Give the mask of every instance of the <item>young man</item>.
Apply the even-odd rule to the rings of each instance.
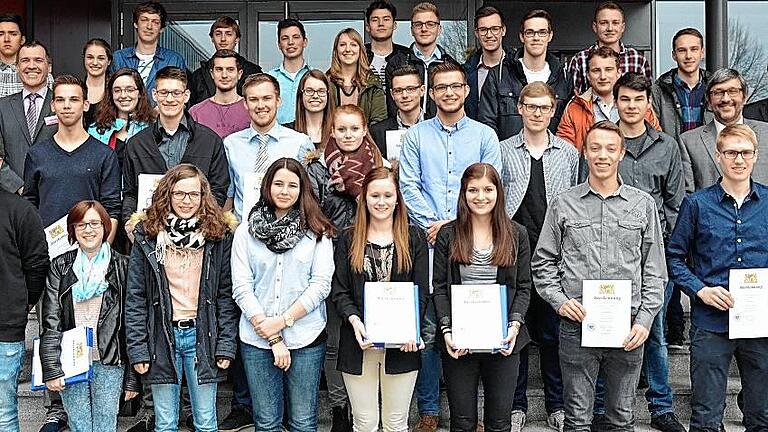
[[[397,14],[396,7],[386,0],[377,0],[370,3],[365,13],[365,30],[370,34],[371,42],[365,45],[367,55],[371,69],[379,79],[384,88],[385,92],[388,90],[386,86],[386,66],[394,54],[401,52],[405,53],[409,50],[405,46],[393,43],[392,39],[394,30],[397,28],[396,18]]]
[[[581,94],[573,97],[566,107],[557,131],[558,136],[572,143],[579,151],[583,147],[585,136],[592,125],[603,120],[608,120],[615,123],[619,120],[619,114],[613,96],[613,87],[620,75],[620,57],[618,53],[609,47],[599,47],[588,54],[590,88]],[[650,107],[644,115],[654,128],[659,129],[658,121]]]
[[[399,182],[411,221],[426,231],[428,241],[433,245],[439,230],[443,225],[456,217],[456,204],[460,188],[460,180],[466,167],[476,162],[491,163],[500,173],[502,168],[498,141],[492,129],[467,117],[464,110],[464,102],[469,92],[463,70],[457,63],[445,62],[431,66],[429,96],[435,103],[437,113],[435,117],[418,123],[410,128],[405,136],[400,155],[400,173]],[[440,353],[431,340],[427,340],[427,348],[421,352],[422,364],[416,386],[416,396],[420,419],[414,430],[418,432],[435,432],[438,426],[439,414],[439,384],[441,373]],[[427,332],[434,336],[435,320],[431,306],[424,323]]]
[[[642,346],[647,338],[655,316],[663,304],[664,287],[667,278],[659,213],[651,196],[622,182],[618,174],[619,165],[625,154],[624,134],[611,121],[602,121],[591,127],[586,137],[584,155],[589,167],[589,176],[587,181],[556,196],[550,203],[532,262],[533,279],[538,292],[562,317],[559,335],[559,352],[564,387],[565,431],[589,431],[592,423],[592,409],[598,372],[605,380],[607,420],[610,429],[631,431],[634,421],[634,400],[641,369],[643,352]],[[623,280],[631,282],[631,326],[621,348],[582,347],[582,322],[589,313],[582,304],[583,282],[594,280]]]
[[[171,66],[186,70],[185,59],[178,53],[170,49],[158,46],[160,35],[167,25],[167,13],[165,9],[160,3],[153,1],[148,1],[139,4],[133,11],[133,25],[136,32],[137,41],[135,46],[122,49],[114,52],[110,70],[113,73],[121,68],[126,67],[137,70],[142,78],[148,93],[152,92],[156,84],[156,75],[163,68]],[[156,101],[152,100],[153,106]]]
[[[295,121],[295,104],[299,83],[304,74],[310,70],[304,59],[304,51],[308,42],[303,24],[298,20],[290,18],[279,21],[277,26],[278,46],[283,56],[280,66],[267,72],[271,76],[275,77],[279,83],[281,104],[277,116],[277,122],[282,125]]]
[[[442,30],[439,11],[433,3],[425,1],[417,4],[413,7],[411,15],[411,33],[415,39],[407,51],[395,53],[388,62],[386,69],[386,88],[392,88],[391,82],[394,70],[398,67],[407,64],[414,66],[422,77],[422,81],[427,83],[427,87],[431,88],[430,78],[432,69],[438,65],[445,63],[459,64],[449,55],[445,49],[437,44],[437,39]],[[434,99],[426,97],[422,98],[421,105],[425,118],[432,118],[436,113],[436,105]],[[388,116],[396,115],[397,108],[392,96],[388,93],[387,98]]]
[[[28,313],[38,301],[44,289],[49,269],[49,258],[46,237],[37,211],[31,204],[17,195],[0,189],[0,241],[0,295],[3,300],[3,313],[0,317],[0,368],[3,372],[0,376],[0,398],[3,402],[0,406],[0,423],[6,431],[20,431],[17,398],[18,383],[26,351],[25,336]],[[3,163],[4,153],[0,147],[0,167]]]
[[[261,67],[249,61],[244,57],[237,54],[236,49],[241,37],[240,27],[236,20],[228,16],[220,16],[213,23],[209,32],[209,36],[213,45],[216,50],[229,50],[235,52],[243,74],[236,80],[236,94],[242,95],[242,84],[249,75],[262,72]],[[201,62],[199,68],[192,73],[190,80],[190,86],[191,95],[190,104],[194,105],[214,96],[217,88],[214,78],[211,74],[213,59]]]
[[[650,63],[640,52],[633,48],[625,46],[621,40],[624,34],[626,25],[624,11],[619,4],[613,1],[607,1],[597,6],[591,28],[597,37],[597,42],[592,46],[586,48],[579,52],[572,58],[568,68],[569,74],[573,80],[573,88],[576,93],[580,94],[589,88],[588,70],[589,70],[588,58],[590,51],[600,47],[608,47],[617,53],[620,58],[618,72],[619,76],[629,72],[641,73],[650,79],[652,75]]]
[[[524,45],[512,55],[504,58],[500,67],[490,70],[481,94],[479,105],[478,121],[485,123],[495,130],[500,140],[508,138],[519,133],[523,126],[522,114],[517,109],[522,88],[529,83],[540,81],[548,84],[555,91],[556,100],[553,117],[549,123],[550,131],[556,131],[566,104],[572,94],[571,83],[557,57],[547,51],[553,36],[551,15],[543,10],[531,10],[521,19],[519,39]]]
[[[556,109],[557,98],[552,88],[543,82],[535,81],[521,89],[517,110],[522,117],[523,125],[521,132],[501,142],[502,171],[501,176],[504,187],[507,215],[526,227],[532,250],[536,246],[543,224],[548,202],[555,196],[576,185],[579,156],[574,147],[567,142],[555,136],[548,128]],[[538,342],[548,427],[562,432],[564,419],[563,387],[558,350],[559,318],[555,312],[533,289],[526,320],[532,339]],[[528,406],[527,396],[528,374],[528,346],[520,352],[520,367],[512,414],[512,431],[520,432],[525,425]]]
[[[242,130],[248,126],[250,119],[242,98],[237,91],[238,84],[243,75],[243,67],[240,56],[234,51],[227,49],[219,49],[207,63],[211,67],[207,72],[215,86],[216,90],[214,95],[194,105],[189,111],[191,117],[197,122],[210,128],[223,139],[235,132]]]
[[[230,135],[223,141],[229,164],[229,175],[232,181],[227,192],[227,201],[226,208],[232,208],[239,220],[246,220],[251,209],[243,207],[247,189],[259,188],[262,176],[273,161],[283,157],[290,157],[303,162],[305,154],[315,150],[314,144],[307,135],[292,130],[279,124],[276,119],[279,108],[282,102],[280,84],[273,76],[266,74],[256,74],[248,78],[243,88],[245,98],[244,103],[250,117],[250,125],[245,129]]]
[[[692,298],[691,365],[690,371],[692,388],[690,431],[713,431],[721,428],[725,404],[728,370],[734,356],[739,366],[743,397],[744,426],[749,430],[768,430],[768,400],[765,396],[765,384],[768,379],[768,337],[746,339],[729,337],[729,310],[742,301],[729,291],[729,282],[742,283],[743,275],[738,281],[730,271],[739,269],[764,268],[768,254],[768,236],[765,230],[765,215],[768,211],[768,203],[763,197],[768,196],[768,188],[751,177],[755,161],[759,157],[758,140],[750,126],[736,124],[725,127],[717,136],[715,157],[723,177],[716,183],[691,194],[683,202],[678,220],[667,249],[667,258],[672,281],[681,287]],[[762,279],[754,281],[763,285]]]
[[[0,188],[9,192],[22,194],[23,186],[23,174],[27,151],[35,144],[50,138],[57,130],[56,118],[52,114],[50,105],[51,97],[46,81],[51,66],[49,60],[47,48],[37,41],[31,41],[24,44],[18,51],[17,73],[23,86],[22,90],[0,100],[0,149],[5,153],[5,161],[0,171]]]
[[[418,70],[410,65],[404,65],[393,71],[392,82],[392,87],[389,91],[397,106],[397,113],[374,125],[370,129],[371,135],[385,158],[390,159],[399,159],[399,151],[395,154],[389,154],[389,148],[399,148],[399,142],[387,143],[387,131],[406,130],[417,123],[423,120],[423,113],[420,103],[421,99],[424,95],[425,89]]]
[[[470,92],[465,103],[465,109],[468,116],[473,119],[478,119],[478,110],[480,95],[490,71],[499,66],[506,55],[502,42],[506,32],[503,15],[499,9],[493,6],[483,6],[476,11],[474,16],[475,36],[481,45],[462,66],[466,72]]]
[[[51,138],[31,147],[26,157],[24,173],[24,197],[37,207],[44,226],[49,226],[67,214],[74,205],[83,200],[95,200],[100,202],[108,212],[113,225],[110,241],[114,238],[121,209],[120,185],[121,175],[116,155],[113,150],[88,134],[83,125],[83,115],[88,110],[87,89],[84,82],[71,75],[61,75],[54,80],[51,108],[58,119],[59,129]]]
[[[18,53],[25,41],[23,19],[17,15],[8,14],[4,15],[0,15],[0,98],[23,91],[23,83],[17,71],[17,57]],[[54,79],[49,72],[47,75],[47,84],[49,88],[52,84]]]

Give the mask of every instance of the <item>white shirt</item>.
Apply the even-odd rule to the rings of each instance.
[[[142,54],[135,50],[135,54],[139,60],[139,63],[137,69],[145,84],[146,84],[153,66],[154,60],[154,54]]]
[[[716,130],[718,136],[726,126],[715,119],[713,119],[715,124]],[[736,123],[737,124],[744,124],[744,119],[742,115]]]
[[[539,81],[546,83],[551,75],[551,71],[548,63],[545,63],[544,68],[538,71],[535,71],[527,68],[521,57],[520,62],[521,64],[528,83]]]

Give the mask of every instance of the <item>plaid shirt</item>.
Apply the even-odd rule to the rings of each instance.
[[[571,59],[568,70],[573,80],[574,90],[577,94],[581,94],[590,87],[588,80],[588,68],[587,59],[591,50],[598,48],[598,44],[596,42],[594,45],[579,52]],[[652,78],[651,66],[649,62],[640,52],[633,48],[624,46],[620,41],[620,75],[629,72],[641,73],[650,79]]]
[[[0,98],[13,94],[21,92],[23,88],[23,85],[20,79],[15,64],[6,64],[0,61]],[[47,81],[48,83],[48,87],[51,88],[53,83],[53,76],[49,73]]]
[[[706,91],[705,84],[701,78],[703,74],[699,74],[699,82],[695,85],[693,89],[690,89],[687,83],[683,82],[677,73],[674,73],[673,82],[680,109],[681,118],[680,133],[702,126],[704,123],[704,113],[706,104],[705,95]]]

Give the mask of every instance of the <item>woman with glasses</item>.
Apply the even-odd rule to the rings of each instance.
[[[60,392],[69,421],[69,428],[73,432],[116,431],[120,396],[125,389],[125,400],[135,397],[140,387],[135,375],[128,371],[125,334],[122,328],[125,309],[125,296],[128,258],[112,250],[107,239],[112,229],[108,213],[98,201],[80,201],[67,214],[67,230],[70,243],[77,244],[77,248],[61,255],[53,260],[41,302],[42,308],[40,354],[43,376],[48,390]],[[88,382],[65,384],[60,358],[62,333],[76,327],[90,327],[93,331],[93,378]]]
[[[330,137],[332,124],[332,116],[336,106],[334,98],[329,96],[330,82],[322,71],[314,69],[307,72],[300,81],[296,98],[296,108],[295,121],[286,126],[309,136],[318,151],[322,152]]]
[[[94,120],[98,107],[104,96],[107,82],[107,78],[109,67],[112,61],[112,50],[109,44],[104,40],[100,38],[89,39],[84,46],[83,51],[83,60],[86,73],[85,81],[88,91],[89,110],[85,114],[85,124],[88,125]]]
[[[387,118],[387,111],[385,94],[382,86],[375,74],[371,69],[364,48],[362,36],[355,30],[351,28],[346,28],[336,35],[334,42],[330,67],[326,73],[330,81],[330,91],[336,106],[351,104],[359,106],[365,114],[369,126]]]
[[[195,165],[179,164],[165,174],[154,193],[152,203],[134,229],[135,238],[129,269],[126,305],[126,329],[129,362],[145,384],[151,385],[157,432],[178,431],[179,400],[182,375],[186,377],[192,408],[195,431],[217,431],[216,403],[217,383],[225,379],[225,372],[235,355],[237,331],[237,315],[232,297],[230,258],[232,231],[236,223],[233,215],[223,213],[212,194],[208,180]]]

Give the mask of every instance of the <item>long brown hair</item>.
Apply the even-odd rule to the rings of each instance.
[[[218,240],[224,237],[227,229],[227,225],[223,216],[223,212],[214,198],[208,181],[203,172],[193,164],[184,163],[171,168],[160,181],[153,195],[151,204],[146,211],[146,219],[143,223],[145,233],[151,238],[156,238],[159,233],[165,229],[167,216],[172,212],[172,193],[174,185],[181,180],[198,177],[201,185],[201,194],[200,207],[195,216],[200,220],[202,235],[209,240]]]
[[[337,48],[341,36],[346,35],[358,44],[360,48],[360,53],[358,61],[357,68],[355,75],[352,79],[352,83],[358,88],[362,88],[366,87],[371,71],[369,62],[366,54],[362,36],[354,28],[345,28],[337,34],[334,40],[333,45],[331,63],[330,67],[327,72],[328,78],[339,85],[343,85],[343,79],[341,75],[341,64],[339,60],[339,55]]]
[[[116,79],[125,76],[131,76],[138,91],[138,102],[135,110],[130,116],[130,121],[139,122],[149,124],[155,121],[155,115],[149,101],[145,87],[140,75],[136,70],[128,68],[121,68],[109,77],[106,88],[104,97],[99,106],[95,116],[95,124],[98,132],[103,133],[112,127],[118,115],[117,109],[112,90]]]
[[[331,89],[329,80],[323,72],[317,69],[312,69],[305,74],[300,80],[296,97],[294,130],[307,134],[307,112],[303,103],[303,90],[306,82],[309,78],[313,78],[323,82],[328,92],[326,105],[323,110],[323,122],[320,146],[317,150],[323,150],[330,137],[333,125],[333,115],[335,108],[335,99],[330,92]]]
[[[364,251],[367,241],[367,234],[370,217],[368,211],[366,199],[368,187],[374,180],[389,179],[394,184],[396,193],[396,204],[393,215],[393,238],[397,259],[396,268],[398,272],[404,272],[410,270],[412,265],[412,258],[410,254],[408,219],[407,211],[398,184],[398,177],[397,172],[383,167],[377,167],[368,172],[364,179],[361,193],[357,201],[357,208],[355,222],[352,231],[352,239],[349,253],[349,257],[352,270],[362,274],[364,265]]]
[[[333,225],[330,221],[323,213],[313,191],[309,177],[301,163],[292,158],[280,158],[270,165],[266,172],[260,188],[261,195],[260,199],[270,210],[274,211],[276,206],[271,195],[271,185],[276,174],[281,169],[285,169],[295,174],[299,179],[300,190],[298,199],[294,206],[298,206],[302,228],[310,230],[317,236],[317,240],[320,241],[322,235],[332,236],[336,233]]]
[[[451,246],[451,259],[462,264],[471,264],[473,252],[473,229],[470,209],[467,203],[466,194],[468,183],[472,180],[487,178],[496,188],[497,194],[496,202],[491,215],[491,220],[493,247],[491,258],[491,264],[501,267],[510,267],[516,262],[517,250],[517,236],[513,225],[505,210],[504,192],[499,174],[491,164],[478,162],[471,165],[463,172],[457,209],[457,217],[454,228],[454,240]]]

